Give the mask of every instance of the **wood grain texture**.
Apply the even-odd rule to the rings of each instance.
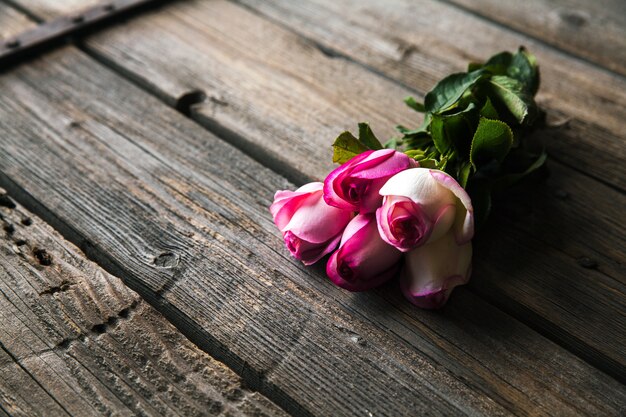
[[[263,397],[242,387],[239,376],[197,348],[150,306],[120,281],[86,259],[76,247],[66,241],[39,219],[19,206],[11,208],[5,204],[0,210],[0,364],[0,406],[12,416],[119,415],[190,415],[200,416],[217,415],[286,415],[280,409]],[[13,201],[0,190],[3,202]]]
[[[341,130],[360,120],[370,120],[375,131],[387,133],[381,126],[389,128],[395,121],[407,121],[410,114],[400,99],[411,92],[346,60],[329,57],[307,41],[231,3],[216,1],[178,4],[90,40],[88,44],[103,60],[126,72],[174,106],[187,91],[203,90],[209,98],[192,107],[192,117],[223,135],[250,154],[298,181],[322,178],[331,168],[330,142]],[[535,204],[532,222],[513,228],[514,240],[535,248],[538,254],[557,252],[560,261],[549,269],[534,270],[531,278],[524,269],[511,269],[509,256],[498,256],[495,265],[511,277],[505,281],[493,268],[480,269],[491,273],[474,274],[473,284],[493,301],[526,319],[577,353],[615,375],[626,375],[626,358],[623,352],[624,305],[626,253],[620,249],[626,232],[622,207],[626,202],[624,195],[571,169],[556,164],[553,182],[557,186],[541,190],[545,204]],[[599,265],[599,270],[586,270],[576,262],[583,257],[594,258]],[[572,190],[572,201],[558,198],[560,188]],[[609,323],[610,331],[598,334],[596,322]],[[476,252],[478,260],[486,264],[494,262],[491,257]],[[570,134],[574,127],[560,129],[560,136]],[[510,257],[515,251],[513,246],[504,246]],[[239,22],[237,31],[230,30],[234,21]],[[563,277],[577,277],[564,284]],[[526,309],[535,314],[527,318]]]
[[[597,0],[593,1],[577,0],[530,0],[522,2],[511,0],[447,0],[479,15],[539,39],[577,56],[582,57],[621,74],[626,76],[626,3],[621,0]]]
[[[625,387],[464,289],[460,289],[441,313],[418,310],[403,300],[394,284],[367,294],[350,294],[329,283],[321,268],[305,268],[289,257],[267,211],[275,189],[294,187],[290,183],[75,50],[66,48],[0,78],[0,130],[6,139],[0,153],[1,182],[46,215],[50,222],[139,292],[204,349],[242,374],[247,383],[297,415],[401,415],[428,414],[432,415],[587,414],[620,415],[626,400]]]
[[[339,2],[330,0],[314,0],[302,2],[291,2],[287,0],[241,0],[239,2],[313,40],[324,48],[357,61],[401,82],[421,95],[430,90],[438,80],[451,73],[465,70],[469,61],[483,61],[501,50],[515,50],[523,44],[536,54],[540,65],[542,80],[538,101],[549,113],[551,119],[557,121],[569,120],[569,129],[553,129],[542,132],[546,147],[551,156],[601,181],[626,191],[626,154],[624,121],[626,117],[626,79],[560,53],[535,40],[506,30],[448,5],[429,0],[351,0]]]
[[[1,2],[0,3],[0,42],[1,42],[14,36],[25,30],[29,29],[35,26],[35,23],[11,7]]]
[[[60,1],[54,0],[10,0],[13,5],[29,12],[32,16],[36,16],[38,19],[46,21],[64,15],[75,13],[79,13],[83,10],[104,2],[101,0],[64,0]]]

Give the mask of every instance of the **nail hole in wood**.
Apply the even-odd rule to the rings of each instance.
[[[40,264],[44,266],[48,266],[52,264],[52,256],[44,249],[38,248],[34,248],[33,250],[33,254]]]
[[[192,107],[205,101],[207,96],[202,90],[193,90],[184,94],[177,99],[176,105],[176,109],[183,114],[190,117],[191,113]]]
[[[123,308],[118,314],[119,317],[125,319],[129,317],[130,309],[131,308]]]
[[[585,12],[577,10],[569,10],[560,12],[561,19],[568,24],[575,27],[580,27],[585,26],[588,20],[588,16]]]
[[[76,24],[84,22],[85,18],[83,15],[79,15],[72,18],[72,22]]]
[[[21,43],[18,39],[14,39],[6,42],[5,45],[7,48],[12,49],[19,47],[21,44]]]
[[[27,217],[21,220],[21,224],[25,226],[31,226],[32,224],[33,223],[31,218]]]
[[[1,195],[0,196],[0,206],[6,207],[10,209],[14,209],[16,206],[14,202],[5,194]]]
[[[108,4],[103,6],[104,11],[109,12],[111,12],[115,10],[115,5],[113,4]]]
[[[105,333],[106,329],[106,325],[103,323],[99,324],[95,324],[97,325],[92,326],[91,331],[97,334],[101,334]]]
[[[69,346],[71,341],[68,339],[63,339],[62,341],[57,344],[57,348],[63,349],[67,349]]]
[[[598,265],[596,261],[590,258],[586,257],[582,257],[578,259],[578,264],[584,268],[590,269],[594,269],[598,267]]]

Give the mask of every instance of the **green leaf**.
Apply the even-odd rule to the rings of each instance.
[[[486,118],[491,119],[499,119],[499,116],[489,97],[487,97],[485,102],[480,112],[480,115]]]
[[[404,99],[405,104],[412,109],[418,112],[422,113],[426,111],[424,104],[417,102],[413,97],[409,96]]]
[[[424,159],[418,160],[416,161],[418,162],[420,167],[433,169],[437,168],[438,162],[437,164],[437,160],[433,159],[429,159],[428,158]]]
[[[384,148],[389,149],[395,149],[397,150],[402,144],[402,139],[394,137],[387,141],[383,146]]]
[[[485,63],[484,68],[488,71],[494,75],[508,75],[508,70],[512,62],[513,56],[510,52],[505,51],[497,54],[493,56]]]
[[[407,150],[409,151],[405,151],[405,154],[411,158],[416,159],[416,160],[423,159],[425,156],[425,151],[421,150]]]
[[[510,77],[518,80],[523,84],[525,92],[532,96],[535,95],[539,87],[539,74],[538,67],[536,63],[536,58],[523,47],[520,47],[517,53],[513,57],[509,68],[506,74]]]
[[[536,105],[532,97],[524,91],[524,85],[519,81],[511,77],[495,75],[491,77],[488,82],[491,91],[494,97],[498,98],[506,107],[511,113],[517,122],[521,124],[532,119],[536,112]]]
[[[368,150],[370,150],[348,131],[345,131],[337,137],[333,145],[333,162],[336,163],[343,164],[355,156]]]
[[[403,138],[403,142],[406,144],[407,150],[418,149],[422,149],[428,146],[432,145],[432,139],[430,134],[426,132],[422,131],[418,131],[418,132],[407,135]]]
[[[484,66],[485,70],[496,76],[506,76],[514,79],[520,82],[522,90],[531,96],[535,95],[539,86],[539,76],[538,67],[536,63],[536,58],[523,47],[520,47],[518,51],[514,54],[507,52],[503,52],[495,55],[488,60]]]
[[[431,125],[431,133],[434,144],[438,151],[442,154],[446,153],[450,148],[452,143],[446,131],[446,118],[441,116],[433,116],[433,119]]]
[[[473,166],[471,162],[468,162],[461,167],[457,176],[460,185],[464,188],[466,188],[469,177],[472,175],[473,171]]]
[[[506,157],[513,143],[513,134],[509,126],[505,123],[499,120],[488,119],[481,117],[472,141],[470,156],[470,161],[474,166],[494,160],[501,161]]]
[[[466,91],[470,88],[483,77],[484,71],[480,69],[467,73],[458,73],[449,75],[440,81],[425,97],[425,107],[428,112],[436,113],[440,113],[448,110],[456,104]]]
[[[468,64],[468,68],[467,72],[472,72],[479,69],[483,68],[483,63],[471,62]]]
[[[383,147],[379,140],[376,137],[371,129],[367,123],[358,123],[359,135],[359,141],[363,144],[369,149],[376,150],[382,149]]]
[[[445,154],[453,147],[461,154],[467,155],[470,149],[473,133],[478,122],[478,114],[474,103],[470,103],[466,108],[454,114],[440,115],[433,115],[431,126],[431,133],[433,141],[437,149],[441,154]]]

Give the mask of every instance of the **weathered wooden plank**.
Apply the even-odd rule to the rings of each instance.
[[[540,0],[530,0],[522,2],[511,0],[447,0],[472,12],[537,38],[576,55],[597,63],[626,76],[626,4],[621,0],[597,0],[593,1],[577,0],[560,0],[556,1]]]
[[[40,387],[30,374],[19,364],[14,359],[5,349],[4,346],[0,346],[0,375],[3,379],[0,383],[0,415],[24,416],[24,417],[36,415],[45,409],[49,416],[68,416],[67,412],[58,404],[50,394]]]
[[[529,46],[540,58],[544,83],[540,97],[542,104],[550,109],[553,121],[569,120],[570,129],[542,131],[548,150],[562,161],[600,180],[626,190],[626,168],[621,162],[626,156],[626,152],[621,144],[624,140],[622,122],[626,116],[626,80],[560,54],[532,39],[517,35],[449,6],[433,1],[413,2],[406,0],[354,2],[330,2],[326,0],[315,0],[307,2],[237,0],[314,39],[326,47],[336,50],[400,80],[419,93],[427,91],[445,74],[463,69],[469,60],[481,60],[502,49],[516,49],[521,43]],[[57,6],[49,0],[22,0],[21,5],[39,16],[51,17],[76,6]],[[159,83],[159,75],[151,71],[145,83],[160,88],[171,86],[171,82]],[[126,53],[137,53],[129,39],[113,39]],[[147,69],[137,72],[142,79],[148,76]],[[113,53],[106,56],[120,62],[120,56]],[[125,63],[124,69],[135,71],[131,63]],[[207,3],[212,12],[220,8]],[[392,119],[395,122],[406,120],[403,116]],[[198,45],[190,44],[187,49],[195,49]],[[184,90],[173,96],[178,97],[188,91]],[[341,92],[342,97],[348,97],[350,92]],[[201,8],[192,3],[187,8]],[[169,64],[173,67],[177,65],[175,61]],[[380,21],[390,22],[381,26]],[[205,20],[194,26],[209,22]],[[198,52],[207,52],[198,47]],[[439,16],[435,20],[428,16]],[[106,35],[107,42],[112,36]]]
[[[11,0],[11,4],[24,10],[41,20],[50,20],[63,15],[67,15],[73,13],[78,13],[81,11],[105,2],[102,0],[65,0],[61,1],[41,0]]]
[[[173,105],[190,90],[203,89],[209,99],[193,107],[192,116],[207,126],[218,131],[265,162],[299,180],[323,177],[330,169],[330,142],[337,133],[357,120],[369,120],[378,132],[377,126],[390,126],[395,120],[405,122],[410,115],[401,100],[409,91],[344,60],[328,57],[306,41],[230,3],[217,1],[178,4],[89,41],[89,45],[101,57],[131,75]],[[598,333],[595,321],[605,321],[614,329],[623,328],[625,254],[618,249],[626,233],[619,208],[626,202],[624,195],[570,169],[556,165],[552,185],[543,191],[544,204],[535,204],[532,222],[512,230],[516,240],[535,246],[538,253],[549,253],[558,247],[570,257],[558,257],[563,262],[552,266],[558,273],[538,270],[530,280],[523,269],[510,270],[508,257],[498,257],[498,269],[511,272],[511,279],[504,281],[498,273],[475,274],[473,284],[494,301],[514,312],[530,310],[535,314],[530,321],[587,359],[615,375],[626,373],[626,359],[622,351],[623,331]],[[575,262],[582,257],[594,258],[600,269],[588,271]],[[563,276],[576,276],[575,286],[561,286]],[[558,198],[564,188],[571,191],[571,201]],[[477,252],[479,261],[491,264],[494,260]],[[240,24],[238,31],[229,30],[235,20]],[[154,36],[154,28],[159,28],[159,37]],[[546,291],[551,286],[563,291]],[[508,245],[510,255],[515,250]]]
[[[13,36],[23,31],[31,28],[35,26],[35,23],[29,19],[23,14],[18,12],[4,3],[0,2],[0,42]]]
[[[38,218],[20,207],[11,208],[6,205],[0,209],[2,231],[0,235],[0,405],[10,415],[181,415],[284,415],[283,411],[266,399],[242,387],[239,377],[224,365],[197,348],[150,306],[120,281],[86,259],[76,247],[66,241]],[[4,203],[12,201],[0,190]]]
[[[328,0],[314,0],[296,3],[285,0],[260,1],[256,0],[237,0],[295,31],[313,39],[323,47],[349,57],[400,81],[421,93],[429,91],[439,79],[450,73],[465,70],[468,60],[481,61],[502,50],[515,50],[523,44],[537,55],[541,67],[542,85],[538,99],[541,105],[549,110],[552,120],[569,120],[568,128],[542,131],[547,149],[553,157],[602,181],[626,191],[626,166],[622,163],[626,156],[624,122],[626,118],[626,79],[560,53],[533,39],[511,32],[437,1],[387,0],[352,0],[339,2]],[[125,44],[115,39],[117,45]]]
[[[142,7],[157,3],[153,0],[112,0],[56,18],[44,21],[30,13],[31,18],[41,23],[31,30],[24,31],[0,45],[0,63],[8,65],[23,58],[26,53],[36,53],[36,49],[51,48],[55,44],[89,29],[113,20],[119,20],[132,12],[136,12]]]
[[[441,314],[414,309],[391,285],[372,293],[352,295],[330,284],[320,268],[307,269],[289,258],[267,212],[273,190],[293,185],[73,49],[64,49],[0,78],[0,127],[5,145],[0,151],[1,181],[21,195],[89,253],[139,291],[199,345],[241,372],[247,382],[295,413],[321,415],[374,414],[378,415],[443,414],[594,414],[619,415],[626,398],[625,387],[462,288]]]

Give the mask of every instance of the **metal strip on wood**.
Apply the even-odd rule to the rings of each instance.
[[[162,0],[110,0],[80,11],[59,17],[42,23],[36,27],[4,40],[0,40],[0,65],[13,58],[37,47],[52,43],[65,37],[109,20],[113,17],[134,11],[139,7],[162,2]]]

